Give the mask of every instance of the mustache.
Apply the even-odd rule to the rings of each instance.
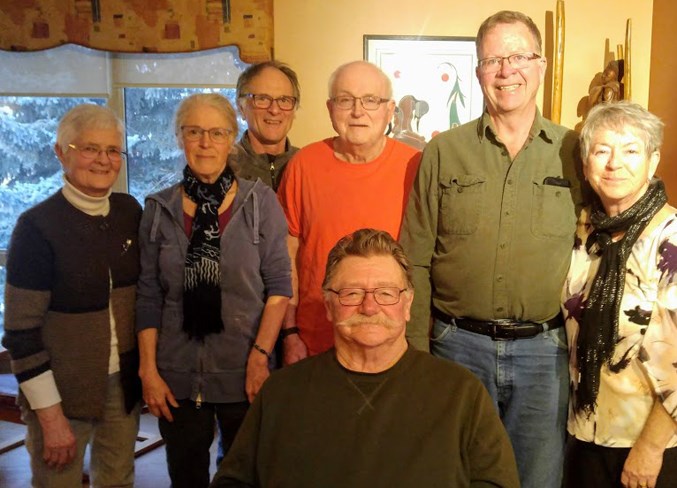
[[[398,328],[401,326],[396,321],[381,315],[368,316],[363,314],[358,313],[336,324],[338,327],[358,327],[364,325],[380,325],[390,329]]]

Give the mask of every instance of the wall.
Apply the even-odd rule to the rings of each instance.
[[[446,0],[426,0],[415,2],[408,0],[276,0],[274,8],[275,22],[275,58],[287,62],[298,72],[302,90],[302,104],[290,136],[296,145],[303,145],[333,134],[325,106],[328,77],[335,67],[345,62],[362,58],[362,34],[475,36],[478,27],[485,18],[499,10],[508,8],[522,11],[534,19],[542,33],[545,45],[551,45],[556,0],[513,0],[509,3],[497,0],[472,0],[463,2]],[[624,44],[626,18],[633,18],[633,98],[645,106],[648,100],[652,18],[652,0],[597,0],[593,3],[586,0],[565,0],[566,35],[562,116],[562,124],[572,127],[582,119],[576,114],[579,101],[584,97],[595,74],[602,71],[608,59],[605,46],[610,44],[614,53],[616,44]],[[544,99],[541,92],[539,103]]]
[[[677,19],[677,4],[672,0],[654,0],[654,17],[652,37],[651,65],[649,109],[661,118],[666,123],[665,136],[662,151],[662,161],[659,166],[658,174],[664,179],[671,204],[677,206],[677,105],[674,101],[675,91],[677,84],[677,58],[675,54],[674,47],[677,42],[677,35],[673,24],[666,19]]]

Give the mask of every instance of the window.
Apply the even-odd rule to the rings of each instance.
[[[146,195],[179,180],[184,163],[173,132],[173,114],[181,99],[194,92],[219,91],[234,103],[236,78],[248,65],[239,60],[237,48],[230,47],[195,53],[167,54],[111,54],[70,45],[44,51],[27,53],[0,52],[3,74],[0,78],[0,296],[4,297],[6,250],[18,215],[56,191],[62,184],[61,168],[53,149],[58,121],[72,107],[81,103],[94,103],[111,106],[127,124],[126,143],[129,157],[114,190],[129,192],[142,202]],[[4,316],[4,298],[0,303],[0,338],[3,332]],[[246,129],[244,122],[239,119],[240,133]]]

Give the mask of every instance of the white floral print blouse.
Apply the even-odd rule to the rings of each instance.
[[[583,413],[576,412],[572,407],[578,384],[578,371],[576,363],[576,344],[580,320],[591,286],[599,265],[599,257],[587,254],[585,243],[592,230],[589,220],[589,211],[583,211],[578,226],[570,269],[562,292],[562,310],[564,315],[569,346],[571,389],[568,425],[569,433],[582,441],[609,447],[631,447],[639,436],[650,413],[655,398],[659,398],[663,405],[673,418],[677,418],[677,210],[668,206],[656,215],[634,245],[626,266],[625,286],[620,308],[618,342],[610,365],[603,366],[600,376],[600,386],[595,409],[589,418]],[[677,446],[677,436],[673,436],[667,447]]]

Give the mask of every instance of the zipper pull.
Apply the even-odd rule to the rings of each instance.
[[[198,393],[198,395],[195,402],[195,408],[199,410],[200,409],[201,409],[202,404],[201,393]]]

